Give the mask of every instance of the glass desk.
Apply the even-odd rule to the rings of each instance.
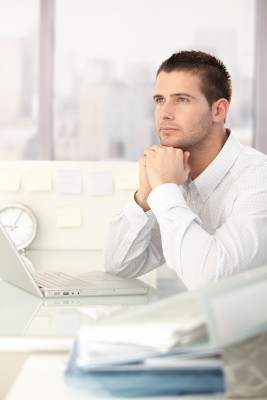
[[[148,295],[91,297],[86,299],[87,304],[77,304],[53,305],[48,301],[38,298],[2,281],[0,283],[0,368],[5,374],[5,380],[1,379],[0,388],[0,400],[52,399],[77,400],[86,398],[95,399],[99,398],[94,394],[80,393],[64,384],[63,375],[66,361],[74,339],[80,327],[93,325],[98,319],[111,314],[122,308],[131,310],[137,307],[143,307],[171,294],[185,290],[174,274],[164,267],[142,278],[150,285]],[[230,398],[231,394],[236,398],[267,399],[267,365],[266,360],[267,334],[265,333],[234,346],[227,347],[223,352],[228,383],[228,396],[186,396],[187,400],[212,398],[219,399]],[[92,270],[101,269],[101,256],[99,252],[34,251],[26,254],[30,268],[43,269],[55,269],[65,271],[76,271],[77,274]]]
[[[148,295],[131,295],[97,296],[74,298],[75,297],[52,299],[39,298],[3,281],[0,281],[0,316],[1,320],[0,331],[0,350],[6,350],[9,340],[13,349],[14,345],[12,338],[16,338],[16,343],[19,344],[20,339],[35,339],[27,342],[32,343],[33,350],[38,350],[38,337],[41,346],[46,342],[49,348],[49,338],[52,347],[57,338],[68,347],[80,327],[89,325],[97,319],[114,312],[122,307],[131,309],[135,307],[142,307],[161,298],[166,295],[155,288],[156,282],[156,273],[154,272],[145,277],[149,287]],[[100,269],[99,254],[85,251],[54,251],[32,251],[23,256],[29,268],[35,270],[56,270],[73,273],[77,275],[94,270]]]
[[[156,273],[152,273],[143,278],[149,285],[149,291],[147,295],[138,295],[93,297],[64,299],[64,304],[57,305],[57,300],[43,299],[34,296],[18,288],[0,280],[0,369],[5,372],[5,380],[0,383],[0,398],[3,399],[25,361],[30,357],[36,357],[36,354],[50,353],[50,357],[58,356],[67,358],[77,332],[81,326],[88,326],[104,316],[108,315],[122,308],[142,307],[165,296],[155,288],[156,284]],[[26,252],[24,259],[30,269],[37,270],[60,270],[66,272],[71,271],[77,275],[94,270],[101,270],[102,254],[98,251],[39,251],[35,250]]]

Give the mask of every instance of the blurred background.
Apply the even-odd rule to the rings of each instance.
[[[224,0],[218,3],[213,0],[130,0],[0,0],[0,159],[92,160],[118,160],[137,161],[144,148],[158,142],[154,121],[154,105],[153,100],[155,77],[158,66],[175,51],[195,49],[207,51],[222,59],[231,74],[233,82],[233,99],[227,124],[237,135],[244,144],[253,145],[257,128],[257,114],[255,110],[258,95],[256,80],[259,58],[258,54],[259,32],[257,20],[262,1],[254,0]]]

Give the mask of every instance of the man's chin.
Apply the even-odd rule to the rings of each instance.
[[[181,144],[176,141],[166,138],[162,138],[164,139],[161,139],[161,145],[167,147],[179,148],[182,149],[182,148]]]

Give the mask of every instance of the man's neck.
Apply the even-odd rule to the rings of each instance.
[[[192,179],[196,179],[211,163],[216,157],[219,153],[223,147],[229,136],[230,131],[229,131],[224,128],[222,130],[211,135],[207,143],[203,147],[195,148],[190,152],[190,156],[188,162],[190,169],[190,175]]]

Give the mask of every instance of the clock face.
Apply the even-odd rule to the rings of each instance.
[[[0,209],[0,220],[4,228],[5,228],[16,247],[19,250],[25,249],[34,239],[36,235],[37,226],[36,219],[32,212],[24,206],[17,204],[10,204],[5,206]]]

